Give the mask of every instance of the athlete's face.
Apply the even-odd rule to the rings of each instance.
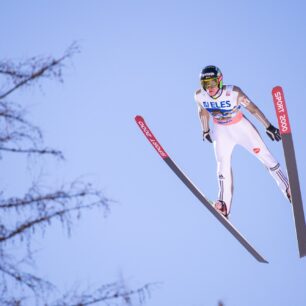
[[[215,96],[218,92],[219,90],[220,89],[216,86],[217,87],[211,87],[207,89],[206,90],[211,97]]]
[[[215,96],[217,93],[219,89],[218,84],[218,80],[215,78],[211,79],[203,80],[201,83],[203,87],[210,96]]]

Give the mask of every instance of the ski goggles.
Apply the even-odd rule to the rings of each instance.
[[[218,86],[219,83],[217,78],[210,78],[212,79],[207,79],[201,80],[201,84],[204,89],[219,87]]]

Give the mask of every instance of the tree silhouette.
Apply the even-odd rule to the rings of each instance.
[[[104,196],[103,193],[89,183],[82,180],[76,180],[66,185],[48,190],[42,189],[40,182],[33,182],[23,197],[5,197],[4,191],[0,191],[0,305],[7,306],[39,305],[50,306],[81,306],[99,304],[109,304],[114,301],[131,304],[133,299],[142,304],[149,295],[150,284],[147,284],[140,288],[127,290],[123,281],[104,285],[90,291],[80,292],[76,290],[71,290],[51,302],[48,297],[50,293],[55,294],[55,286],[48,281],[32,273],[27,272],[24,267],[35,262],[31,243],[33,236],[39,231],[43,232],[56,223],[63,225],[70,232],[73,224],[81,215],[84,210],[99,208],[105,212],[109,210],[112,201]],[[65,62],[79,51],[78,44],[73,43],[60,58],[46,57],[35,57],[17,62],[10,60],[0,61],[0,77],[2,84],[0,91],[0,158],[5,154],[25,154],[38,158],[44,155],[64,159],[63,152],[44,146],[42,131],[26,119],[27,109],[18,103],[10,101],[11,96],[20,89],[40,84],[43,79],[55,80],[63,82],[63,70]],[[26,249],[22,259],[18,258],[12,250],[15,246]]]

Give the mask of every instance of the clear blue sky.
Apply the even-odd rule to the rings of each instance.
[[[227,306],[289,306],[302,306],[306,304],[306,259],[299,259],[291,210],[289,205],[264,167],[252,156],[241,148],[236,148],[233,155],[235,191],[231,220],[264,257],[270,261],[269,265],[258,264],[210,214],[173,174],[152,149],[134,123],[134,115],[142,114],[168,153],[210,199],[217,197],[216,167],[212,145],[201,141],[201,131],[193,95],[198,86],[199,71],[207,64],[216,64],[223,70],[225,84],[239,85],[272,122],[276,124],[271,92],[273,86],[282,85],[285,91],[294,139],[303,197],[306,201],[306,176],[304,159],[306,155],[304,107],[305,99],[302,95],[306,81],[305,1],[163,1],[71,1],[20,1],[12,0],[0,5],[1,58],[20,59],[35,55],[49,55],[60,56],[72,41],[78,41],[82,50],[67,67],[64,84],[45,82],[40,90],[25,90],[15,98],[31,107],[29,118],[44,129],[46,144],[63,150],[67,160],[63,163],[44,158],[43,175],[45,182],[53,186],[83,175],[103,189],[106,195],[117,201],[107,219],[97,211],[86,213],[74,229],[73,235],[69,240],[60,228],[52,228],[43,239],[37,235],[38,260],[37,271],[64,289],[75,283],[89,285],[112,282],[122,273],[132,288],[147,282],[161,282],[152,294],[147,306],[212,306],[221,298]],[[22,158],[10,158],[5,156],[1,164],[2,170],[1,181],[7,193],[24,193],[31,179],[40,173],[41,164],[33,162],[34,170],[30,171]],[[272,143],[257,120],[246,114],[258,128],[275,157],[284,165],[281,143]]]

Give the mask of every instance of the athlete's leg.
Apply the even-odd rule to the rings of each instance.
[[[217,175],[219,187],[218,200],[225,202],[227,209],[227,213],[230,213],[231,206],[233,193],[233,179],[231,165],[231,157],[232,153],[235,143],[231,138],[228,132],[230,127],[227,126],[215,125],[213,136],[214,140],[214,148],[217,165]]]
[[[265,166],[269,171],[271,175],[274,179],[282,192],[288,199],[288,191],[290,194],[288,179],[286,175],[282,170],[279,163],[273,156],[263,141],[257,130],[248,120],[244,118],[244,119],[239,122],[241,130],[244,131],[240,135],[239,139],[236,139],[238,143],[245,148],[260,160]]]

